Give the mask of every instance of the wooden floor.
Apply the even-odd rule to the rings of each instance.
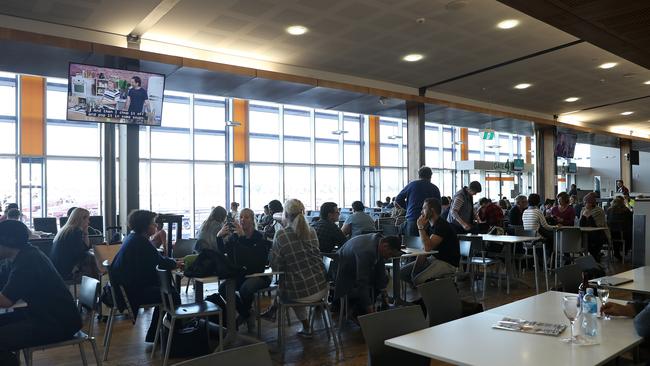
[[[343,349],[337,353],[333,341],[329,339],[324,331],[315,331],[313,339],[301,339],[294,334],[300,327],[294,317],[291,329],[287,328],[285,350],[284,355],[278,351],[276,341],[277,329],[275,324],[266,321],[262,322],[262,338],[269,346],[274,365],[367,365],[367,352],[360,329],[351,322],[347,323],[342,333]],[[161,365],[160,353],[150,359],[151,344],[143,342],[151,315],[151,310],[141,313],[134,327],[126,317],[116,320],[108,362],[103,363],[108,366],[117,365],[123,366],[140,365]],[[536,294],[535,289],[519,284],[512,284],[510,294],[505,294],[505,285],[499,293],[492,282],[488,289],[487,299],[484,303],[485,308],[492,308]],[[78,348],[65,348],[36,353],[34,357],[35,365],[58,365],[62,366],[81,365]],[[468,300],[472,299],[469,281],[459,282],[460,294]],[[105,322],[98,322],[95,327],[99,350],[101,352]],[[630,268],[614,262],[608,273],[619,273]],[[612,292],[612,298],[630,299],[630,295],[623,292]],[[528,283],[533,283],[532,273],[529,271],[521,277]],[[190,301],[194,298],[191,288],[188,296],[183,295],[183,301]],[[89,346],[86,350],[90,364],[94,364]],[[216,286],[207,285],[206,292],[216,291]],[[447,365],[440,362],[432,361],[432,365]],[[181,359],[170,360],[170,364],[181,361]],[[246,332],[246,326],[242,326],[240,332]],[[315,327],[321,327],[320,322]]]

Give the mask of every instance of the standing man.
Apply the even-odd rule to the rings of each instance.
[[[141,113],[145,112],[144,108],[146,105],[146,110],[149,111],[149,106],[148,95],[147,90],[141,87],[142,82],[140,76],[133,76],[131,79],[131,87],[128,92],[127,96],[127,100],[125,105],[125,109],[131,114],[137,113]]]
[[[482,187],[479,181],[474,181],[470,183],[469,187],[464,187],[455,194],[452,200],[451,207],[447,220],[456,230],[458,234],[466,233],[472,231],[475,214],[473,200],[473,196],[482,191]]]
[[[320,208],[320,219],[310,225],[315,229],[318,238],[320,251],[322,253],[330,253],[334,251],[335,247],[340,247],[348,240],[341,230],[338,225],[340,213],[336,203],[332,202],[324,202]]]
[[[616,187],[617,187],[616,191],[617,193],[621,193],[624,196],[629,196],[630,193],[629,190],[624,184],[623,180],[617,180],[616,183]]]
[[[410,236],[418,236],[417,220],[420,215],[424,201],[428,198],[434,198],[440,201],[441,196],[438,187],[431,183],[432,171],[430,167],[424,166],[418,170],[418,175],[419,179],[411,182],[397,195],[395,202],[396,206],[402,207],[406,207],[406,226],[405,235]]]

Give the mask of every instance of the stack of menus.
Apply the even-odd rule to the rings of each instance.
[[[528,333],[556,336],[560,335],[566,328],[566,325],[560,324],[545,323],[505,317],[492,327],[498,329]]]

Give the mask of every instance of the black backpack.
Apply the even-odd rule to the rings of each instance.
[[[186,277],[203,277],[216,276],[220,278],[236,278],[245,275],[246,267],[235,264],[226,256],[220,252],[208,249],[203,249],[189,268],[186,268],[184,273]]]

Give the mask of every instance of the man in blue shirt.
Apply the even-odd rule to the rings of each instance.
[[[440,192],[437,186],[431,183],[432,171],[429,167],[424,166],[419,169],[418,173],[419,179],[411,182],[396,196],[395,204],[401,207],[406,207],[406,228],[403,235],[410,236],[418,236],[417,220],[421,213],[424,200],[428,198],[434,198],[440,201],[441,197]]]

